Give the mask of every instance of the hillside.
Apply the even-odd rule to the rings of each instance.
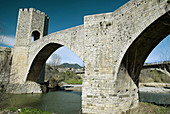
[[[149,83],[153,82],[162,83],[170,83],[170,77],[163,73],[159,71],[152,69],[143,69],[140,74],[140,78],[139,79],[140,83]]]
[[[60,65],[57,67],[62,68],[74,68],[78,69],[83,68],[83,67],[77,64],[74,64],[64,63]]]

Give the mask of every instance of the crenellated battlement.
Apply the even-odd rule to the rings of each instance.
[[[26,46],[30,44],[31,42],[31,38],[33,35],[35,39],[33,40],[37,39],[36,40],[43,37],[43,36],[48,34],[48,27],[49,17],[44,13],[46,12],[42,12],[39,10],[37,10],[33,8],[21,8],[23,9],[19,9],[18,20],[16,35],[16,40],[15,45],[18,46]],[[22,35],[24,34],[25,36]]]
[[[46,15],[44,16],[49,17],[44,13],[46,12],[42,12],[39,10],[37,10],[33,8],[23,8],[19,9],[19,12],[36,12],[37,14]]]

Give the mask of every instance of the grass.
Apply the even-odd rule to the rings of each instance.
[[[22,108],[20,114],[53,114],[51,112],[43,111],[38,109],[30,108]],[[7,112],[13,113],[18,111],[18,108],[10,108],[6,109],[0,110],[0,113],[9,113]]]
[[[167,107],[159,106],[149,103],[140,102],[139,105],[139,107],[135,109],[133,109],[131,110],[131,114],[170,114],[170,107]]]
[[[69,79],[65,81],[65,83],[70,84],[82,84],[82,79],[77,80],[75,79]]]
[[[167,107],[159,106],[149,103],[139,102],[139,107],[135,108],[137,109],[132,109],[129,114],[170,114],[170,107]],[[52,114],[51,112],[43,111],[38,109],[30,108],[22,108],[20,114]],[[0,110],[0,114],[4,114],[11,113],[11,114],[15,112],[17,112],[18,108],[7,108],[9,109],[5,109],[1,110],[3,109]]]

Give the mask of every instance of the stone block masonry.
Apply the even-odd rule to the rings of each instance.
[[[28,64],[29,50],[29,46],[31,43],[31,38],[32,36],[37,39],[33,39],[36,40],[40,39],[44,36],[47,35],[48,31],[48,16],[43,12],[41,12],[32,8],[29,9],[25,8],[24,10],[22,9],[19,10],[18,22],[17,26],[15,43],[13,55],[13,59],[11,69],[11,73],[14,74],[10,79],[10,83],[25,83],[27,77],[25,77],[26,73],[29,72]],[[34,81],[37,82],[38,80],[38,79]],[[37,76],[39,78],[40,76],[41,75]]]
[[[27,86],[28,81],[38,82],[43,66],[50,55],[57,49],[63,46],[67,47],[77,54],[85,63],[85,75],[83,79],[82,98],[82,113],[92,113],[109,114],[128,113],[133,108],[138,107],[138,85],[140,72],[146,58],[157,44],[170,34],[170,15],[169,17],[170,9],[170,3],[166,0],[130,0],[130,1],[114,12],[87,16],[84,17],[84,25],[79,26],[68,29],[47,35],[48,31],[48,17],[44,14],[37,10],[31,9],[20,10],[18,20],[16,36],[16,40],[14,48],[11,72],[14,75],[10,77],[10,83],[15,89],[11,92],[15,93],[22,85],[26,84],[26,88],[34,90],[26,92],[32,92],[35,90],[31,87]],[[33,35],[35,39],[31,43],[31,35]],[[38,86],[36,90],[40,91]],[[37,84],[29,84],[34,86]]]
[[[170,10],[166,9],[170,6],[169,5],[166,0],[156,1],[158,0],[132,0],[112,13],[107,13],[103,14],[84,16],[84,26],[85,48],[85,66],[86,70],[85,72],[85,76],[83,80],[82,99],[82,107],[83,113],[102,113],[107,114],[111,113],[115,114],[128,111],[133,108],[138,107],[138,88],[139,74],[142,66],[146,58],[154,47],[164,38],[170,33],[170,27],[162,24],[164,19],[164,22],[170,22],[170,19],[166,12]]]
[[[11,50],[12,52],[11,48],[0,47],[0,91],[4,91],[4,90],[9,82],[10,76],[11,61],[12,63],[11,59],[12,61],[11,57],[12,59],[11,54]]]

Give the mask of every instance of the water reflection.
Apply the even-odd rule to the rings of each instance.
[[[47,111],[54,112],[58,114],[58,113],[67,114],[67,113],[72,114],[79,114],[81,111],[81,92],[69,91],[70,92],[62,91],[54,91],[56,92],[51,92],[44,94],[29,94],[15,95],[11,95],[11,98],[7,99],[3,104],[7,107],[18,107],[16,108],[25,107],[31,107]]]
[[[166,93],[152,93],[144,92],[140,92],[139,94],[139,98],[141,102],[148,102],[157,104],[162,105],[170,105],[170,94]]]
[[[59,114],[80,114],[81,110],[81,92],[71,91],[54,91],[56,92],[51,92],[43,94],[31,94],[13,95],[15,94],[10,95],[11,97],[1,104],[7,107],[15,107],[19,108],[24,107],[31,107],[47,111],[52,112]],[[170,95],[168,94],[162,94],[148,93],[140,92],[140,101],[149,102],[154,102],[158,104],[170,104]]]
[[[6,105],[9,107],[22,107],[26,106],[30,107],[35,104],[36,106],[37,103],[41,101],[42,94],[8,94],[8,96],[6,100],[1,103],[1,105],[2,105],[6,107]]]

